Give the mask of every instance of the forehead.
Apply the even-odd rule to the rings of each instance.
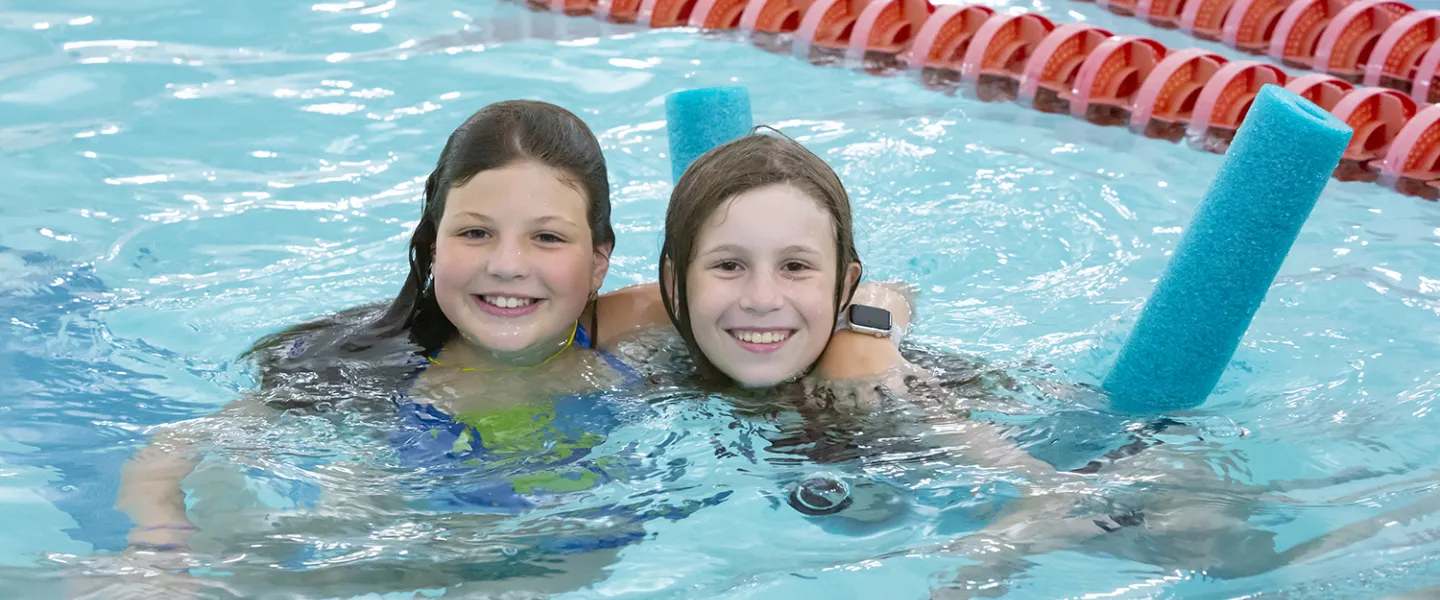
[[[762,187],[742,193],[723,203],[709,216],[699,232],[698,245],[702,251],[705,246],[727,245],[784,247],[800,243],[808,244],[819,250],[833,249],[836,242],[834,221],[819,201],[791,185],[782,184]]]
[[[479,172],[463,185],[452,188],[446,196],[445,215],[461,212],[475,212],[496,218],[505,216],[548,215],[566,216],[580,223],[585,222],[587,203],[585,196],[561,171],[530,161],[521,161],[499,168]]]

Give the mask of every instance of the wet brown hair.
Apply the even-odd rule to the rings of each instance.
[[[430,280],[434,248],[449,189],[463,185],[479,173],[527,160],[537,162],[564,174],[567,184],[577,187],[587,201],[587,219],[594,248],[614,244],[607,168],[599,143],[589,128],[574,114],[558,106],[542,102],[517,100],[494,103],[479,110],[451,134],[434,170],[427,181],[421,219],[413,233],[409,248],[410,271],[406,283],[381,320],[387,322],[394,334],[408,329],[411,339],[430,353],[453,336],[457,329],[440,310]]]
[[[261,339],[241,356],[259,356],[264,388],[267,371],[317,371],[343,358],[365,354],[383,340],[404,339],[428,355],[454,336],[457,328],[442,312],[435,297],[431,279],[433,251],[449,191],[468,182],[480,172],[502,168],[521,161],[532,161],[553,168],[585,197],[592,245],[596,248],[614,244],[607,166],[598,140],[581,119],[562,107],[538,101],[515,100],[493,103],[474,113],[451,134],[426,182],[420,217],[412,234],[408,250],[409,272],[398,294],[386,305],[354,308],[294,326]]]
[[[694,258],[695,244],[701,230],[712,214],[728,201],[746,192],[773,185],[789,185],[818,202],[831,217],[837,246],[835,315],[849,300],[855,288],[846,289],[846,271],[850,264],[860,264],[853,237],[850,201],[842,183],[825,161],[797,142],[775,132],[768,134],[758,128],[751,134],[715,148],[698,158],[683,174],[673,190],[667,211],[660,265],[661,295],[669,317],[685,342],[700,376],[713,381],[727,381],[731,379],[712,365],[699,349],[689,320],[687,270]]]

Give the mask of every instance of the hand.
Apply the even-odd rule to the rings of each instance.
[[[1008,585],[1033,564],[1030,557],[1057,551],[1071,549],[1073,544],[1106,533],[1092,519],[1083,517],[1075,518],[1050,518],[1044,515],[1037,515],[1034,521],[1008,528],[1003,531],[980,532],[944,543],[939,551],[930,553],[966,557],[976,563],[958,568],[953,574],[944,577],[945,581],[931,592],[931,600],[952,600],[1003,596],[1010,592]]]
[[[178,523],[170,525],[137,526],[130,531],[127,537],[131,548],[164,551],[188,550],[190,540],[197,529],[183,516],[172,519]]]
[[[218,588],[230,593],[232,597],[244,597],[229,586],[214,580],[201,580],[191,576],[188,569],[206,566],[187,551],[160,551],[132,548],[117,554],[95,557],[81,562],[75,566],[79,572],[69,578],[68,599],[77,600],[191,600],[199,597],[204,588]],[[212,594],[208,597],[226,597]]]
[[[188,600],[198,597],[202,583],[189,575],[189,569],[203,565],[189,550],[189,542],[196,530],[183,515],[170,520],[174,525],[135,526],[127,536],[130,545],[121,553],[96,557],[79,563],[80,574],[71,578],[69,597],[73,599],[132,598],[139,600]]]
[[[807,400],[812,404],[811,408],[827,408],[847,413],[870,412],[877,406],[882,396],[910,396],[912,388],[932,381],[934,375],[929,371],[901,359],[883,368],[877,366],[872,369],[855,367],[851,372],[867,372],[872,374],[858,377],[830,378],[824,373],[818,373],[806,378],[804,382]]]

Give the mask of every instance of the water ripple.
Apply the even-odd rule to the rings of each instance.
[[[509,577],[590,595],[685,593],[709,597],[856,595],[923,596],[999,583],[1016,596],[1196,597],[1256,594],[1311,597],[1433,590],[1435,465],[1440,455],[1431,420],[1440,382],[1440,296],[1432,254],[1440,239],[1436,207],[1360,185],[1333,183],[1316,208],[1213,398],[1154,436],[1165,444],[1113,479],[1052,489],[1098,505],[1157,499],[1150,516],[1158,528],[1170,508],[1194,510],[1207,529],[1162,535],[1131,528],[1072,551],[1035,554],[990,574],[967,570],[966,543],[1000,552],[1005,545],[965,537],[992,516],[1018,478],[946,458],[970,448],[962,424],[930,420],[923,436],[899,425],[914,415],[886,414],[857,431],[838,421],[806,430],[799,415],[664,383],[632,403],[640,418],[596,453],[634,468],[631,479],[513,518],[418,509],[407,504],[454,481],[400,465],[384,440],[385,411],[240,423],[207,416],[254,387],[251,372],[234,357],[258,336],[304,318],[393,295],[405,273],[403,258],[424,182],[449,132],[481,105],[505,98],[543,98],[576,111],[596,130],[611,170],[617,245],[606,289],[654,279],[670,180],[663,97],[679,88],[746,85],[759,123],[774,125],[828,159],[844,179],[855,209],[856,239],[871,279],[905,278],[921,290],[913,342],[948,352],[959,404],[1000,424],[1034,454],[1069,462],[1126,442],[1143,420],[1104,414],[1093,388],[1106,371],[1222,158],[1014,106],[925,92],[913,80],[812,67],[726,39],[534,13],[515,3],[364,1],[213,3],[179,0],[116,3],[70,0],[0,9],[0,168],[13,176],[0,198],[0,370],[10,391],[0,403],[0,504],[24,520],[0,546],[0,597],[54,596],[68,576],[82,574],[119,593],[116,571],[143,567],[113,556],[130,524],[112,508],[120,463],[162,422],[217,436],[217,446],[190,481],[205,537],[200,565],[234,574],[216,594],[339,596],[435,589]],[[788,507],[785,484],[819,467],[843,472],[864,486],[871,519],[811,519]],[[550,558],[523,554],[538,538],[639,535],[624,551],[572,564],[574,578],[524,578]],[[1127,33],[1156,33],[1091,5],[1039,2],[1023,8],[1076,17]],[[387,397],[376,383],[358,380],[333,399],[339,403]],[[611,517],[620,506],[664,516],[629,530]],[[1170,45],[1195,45],[1177,32],[1158,33]],[[1261,498],[1219,484],[1267,488]]]

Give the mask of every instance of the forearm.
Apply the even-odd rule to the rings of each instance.
[[[1015,485],[1015,497],[1006,500],[993,519],[979,530],[946,544],[946,553],[966,555],[980,563],[963,569],[963,578],[980,582],[1001,582],[1018,570],[1023,570],[1029,556],[1068,549],[1085,540],[1106,533],[1095,521],[1105,515],[1076,514],[1076,504],[1083,491],[1074,488],[1085,483],[1057,472],[1047,463],[1035,459],[1006,439],[1002,445],[988,446],[982,441],[985,436],[981,434],[971,445],[957,449],[952,458],[990,470],[1009,474],[1001,477]]]
[[[903,340],[913,319],[915,292],[911,287],[899,282],[866,282],[858,287],[851,300],[851,304],[860,304],[883,309],[890,312],[892,321],[892,334],[889,339],[896,347]]]
[[[909,364],[899,352],[899,344],[909,329],[913,312],[913,292],[899,284],[868,282],[859,286],[852,299],[852,304],[861,304],[884,309],[890,312],[892,321],[892,335],[885,339],[849,330],[840,330],[833,334],[817,365],[817,374],[826,379],[832,380],[878,378]]]
[[[164,435],[140,450],[122,467],[120,484],[115,507],[128,515],[135,524],[129,536],[130,543],[152,546],[184,545],[193,527],[187,516],[183,481],[199,463],[193,443],[178,436]]]
[[[185,497],[181,486],[184,479],[194,470],[199,461],[180,451],[174,454],[172,450],[149,446],[140,450],[123,467],[116,508],[125,512],[140,526],[189,525],[185,513]]]
[[[167,425],[163,430],[152,437],[148,445],[138,450],[122,467],[115,508],[127,514],[135,524],[129,535],[130,544],[155,547],[182,547],[187,543],[194,528],[188,517],[183,482],[201,462],[205,431],[209,428],[229,423],[217,423],[212,420],[240,416],[268,418],[274,414],[272,410],[249,396],[233,402],[211,417],[194,421]]]
[[[601,295],[596,304],[598,332],[591,332],[597,348],[613,350],[617,344],[643,331],[658,327],[672,327],[663,302],[658,283],[635,284]],[[590,319],[586,318],[582,321],[588,325]]]

